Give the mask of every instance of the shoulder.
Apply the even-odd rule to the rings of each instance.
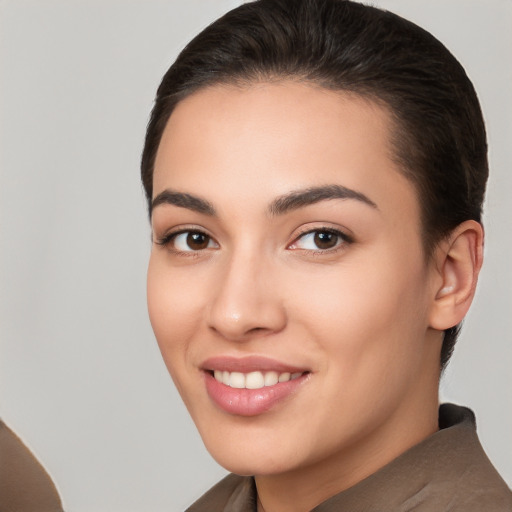
[[[41,464],[15,433],[0,420],[0,509],[21,512],[62,512],[62,505],[56,487],[48,474]]]
[[[439,491],[450,497],[451,509],[455,512],[479,512],[483,510],[491,512],[512,512],[512,492],[489,460],[477,436],[474,415],[469,409],[451,404],[443,404],[440,411],[440,424],[445,438],[439,447],[443,450],[436,453],[445,467],[443,472],[447,479],[441,479],[437,482]],[[443,420],[449,424],[443,426]]]
[[[453,480],[445,482],[442,486],[453,504],[452,512],[480,512],[484,510],[491,512],[512,512],[512,492],[489,460],[478,440],[474,438],[468,442],[467,449],[459,445],[459,461],[453,461],[454,466],[459,468],[459,473],[453,476]],[[464,469],[459,466],[459,462],[465,464]]]
[[[477,436],[475,417],[471,409],[451,404],[443,404],[440,409],[439,420],[440,430],[424,442],[411,450],[409,462],[420,467],[427,477],[420,492],[411,497],[413,502],[417,503],[418,511],[447,510],[454,512],[512,512],[512,493],[487,456]],[[403,510],[409,510],[406,506]]]
[[[244,477],[233,474],[229,474],[208,491],[192,505],[185,512],[252,512],[255,508],[255,497],[256,495],[253,477]]]

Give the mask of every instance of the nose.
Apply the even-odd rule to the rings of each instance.
[[[209,328],[225,338],[234,341],[245,341],[258,337],[281,331],[285,327],[287,320],[286,313],[283,302],[280,298],[278,279],[275,269],[264,259],[249,255],[240,254],[226,261],[223,270],[218,273],[215,287],[207,315]]]

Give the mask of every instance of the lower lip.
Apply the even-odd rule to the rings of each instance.
[[[272,386],[266,386],[259,389],[245,389],[233,388],[219,382],[215,379],[211,373],[205,371],[205,380],[207,392],[209,396],[216,405],[224,411],[233,415],[248,416],[255,416],[263,413],[269,410],[275,406],[280,402],[294,394],[298,389],[307,379],[309,374],[304,374],[300,377],[286,382],[282,382]]]

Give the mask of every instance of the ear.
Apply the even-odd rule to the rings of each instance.
[[[441,331],[459,324],[466,314],[472,302],[475,292],[479,273],[483,260],[483,243],[484,235],[482,225],[475,221],[469,220],[459,225],[446,239],[442,241],[436,249],[434,256],[437,271],[434,286],[434,295],[429,319],[430,327]]]

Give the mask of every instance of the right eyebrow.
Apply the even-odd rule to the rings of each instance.
[[[293,210],[297,209],[326,200],[337,199],[345,200],[350,199],[356,200],[378,210],[378,205],[361,192],[349,188],[338,184],[327,185],[292,191],[277,198],[270,204],[269,211],[271,215],[281,215]]]
[[[164,204],[168,204],[187,209],[203,214],[211,216],[217,215],[213,206],[213,205],[204,199],[190,194],[174,191],[170,189],[166,189],[157,195],[152,201],[150,215],[155,207]]]

